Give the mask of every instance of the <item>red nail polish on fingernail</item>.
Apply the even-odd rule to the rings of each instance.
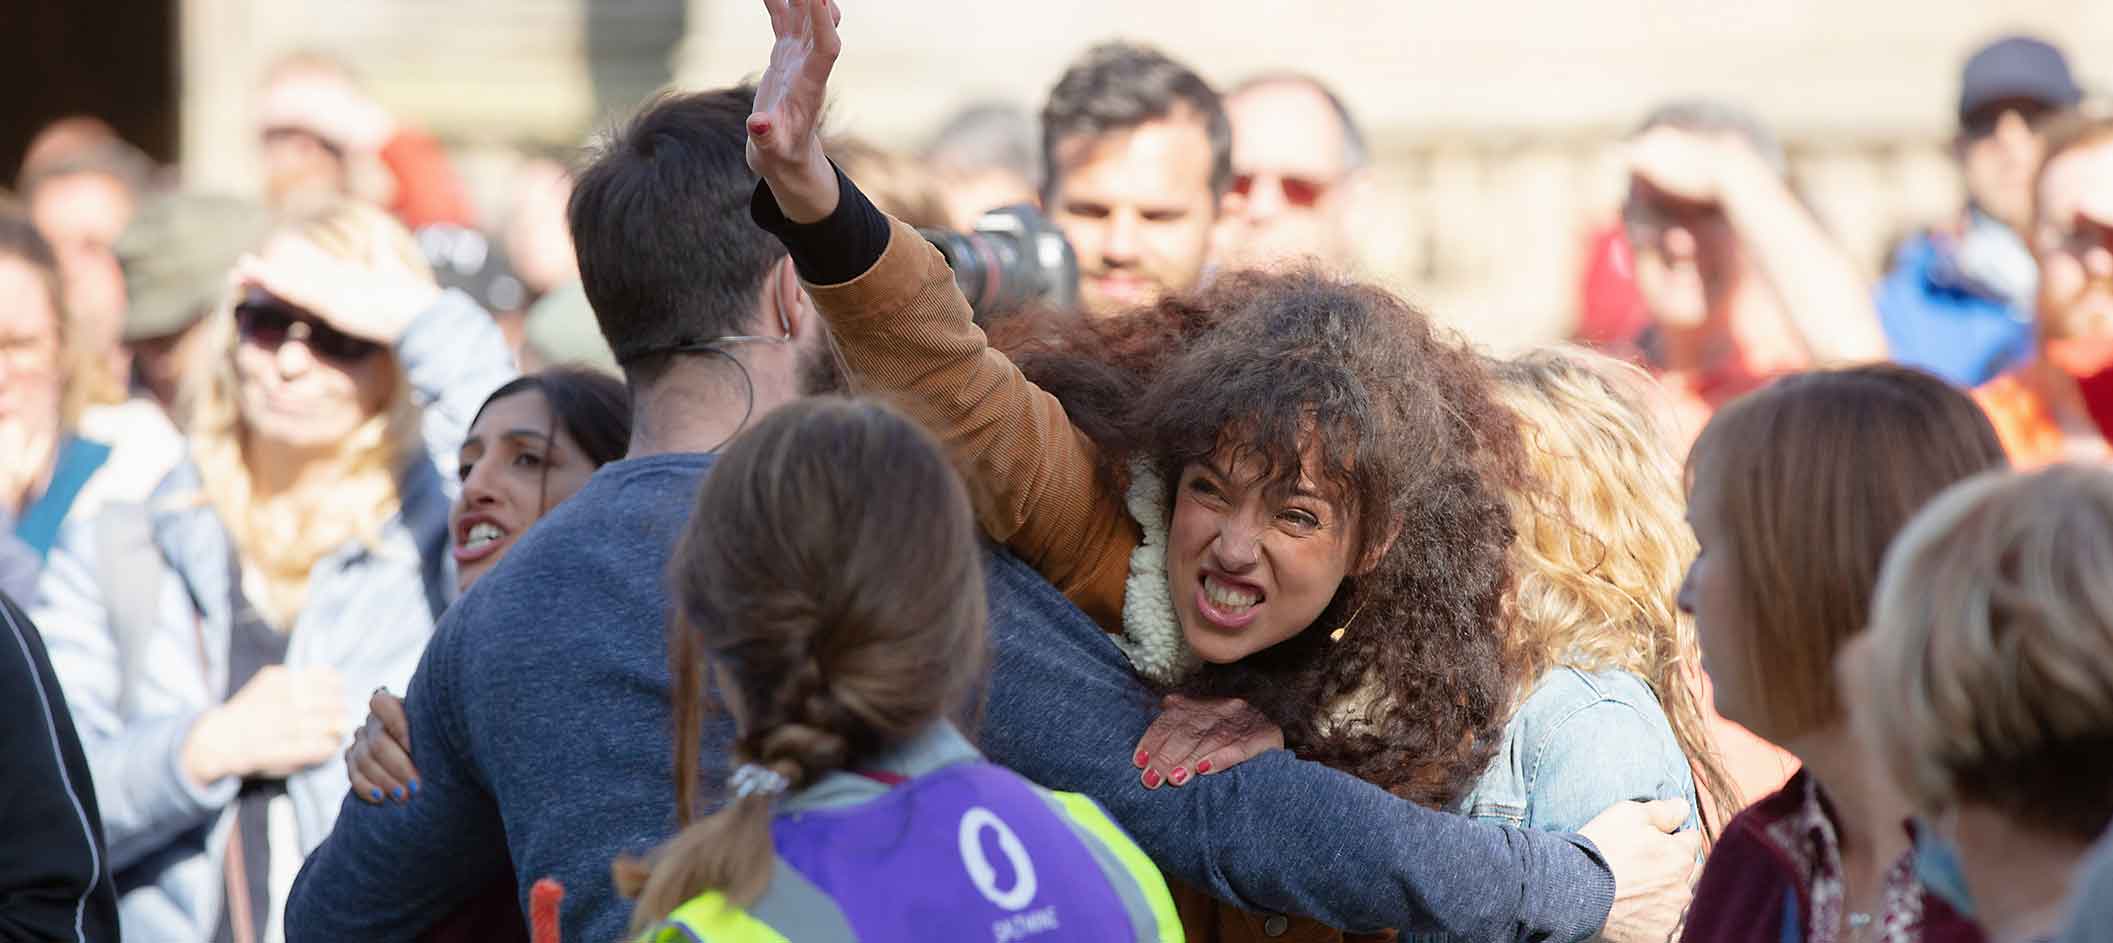
[[[1199,762],[1196,766],[1196,772],[1199,774],[1204,774],[1209,772],[1212,765],[1208,759]]]
[[[1177,786],[1185,783],[1189,776],[1187,768],[1178,767],[1170,774],[1170,782]]]
[[[768,135],[771,129],[771,125],[767,120],[760,118],[753,118],[748,123],[748,129],[751,134],[757,137],[764,137]]]
[[[1160,774],[1155,770],[1147,770],[1143,776],[1143,781],[1147,788],[1155,788],[1159,786],[1161,781]]]
[[[1149,761],[1149,755],[1147,751],[1143,750],[1139,750],[1135,755],[1133,762],[1135,766],[1142,768],[1146,766]]]

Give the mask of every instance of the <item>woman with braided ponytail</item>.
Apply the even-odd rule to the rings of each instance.
[[[1045,791],[982,759],[947,719],[973,705],[985,669],[986,613],[975,521],[965,489],[931,436],[888,406],[829,397],[783,407],[727,447],[704,483],[670,571],[679,616],[671,623],[670,654],[677,706],[677,817],[686,826],[647,861],[618,861],[617,885],[637,899],[632,928],[649,941],[994,939],[1179,941],[1183,936],[1164,882],[1140,850],[1087,798]],[[737,727],[722,806],[699,822],[700,739],[709,707],[726,710]]]

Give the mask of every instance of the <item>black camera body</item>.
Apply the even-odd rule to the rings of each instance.
[[[969,232],[920,228],[919,232],[944,255],[979,323],[1035,307],[1070,313],[1077,305],[1079,273],[1076,255],[1061,231],[1031,205],[1021,204],[995,209],[983,215]]]

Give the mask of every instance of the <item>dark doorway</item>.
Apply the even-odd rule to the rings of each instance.
[[[37,131],[56,119],[80,113],[100,118],[159,162],[168,163],[177,157],[179,85],[176,0],[110,0],[101,3],[70,0],[0,0],[8,9],[5,28],[0,30],[0,87],[11,91],[0,95],[0,186],[13,189],[25,148]]]

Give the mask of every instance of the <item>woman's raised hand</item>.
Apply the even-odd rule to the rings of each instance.
[[[824,219],[834,211],[838,197],[835,173],[824,154],[819,133],[829,76],[842,45],[836,29],[842,15],[833,0],[764,0],[775,36],[768,67],[757,85],[754,110],[748,121],[747,159],[751,168],[768,183],[782,213],[794,222],[809,223]]]

